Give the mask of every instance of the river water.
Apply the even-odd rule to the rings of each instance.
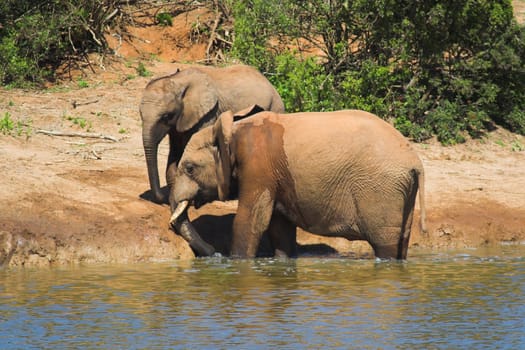
[[[459,349],[516,349],[525,347],[525,245],[486,249],[426,253],[412,250],[407,262],[387,262],[372,260],[356,260],[340,257],[305,257],[287,260],[264,259],[240,260],[217,258],[129,265],[97,265],[32,269],[0,269],[0,349],[108,348],[115,349]]]

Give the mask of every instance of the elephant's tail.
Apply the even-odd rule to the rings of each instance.
[[[416,169],[418,186],[419,190],[419,194],[420,216],[420,224],[421,232],[427,234],[426,219],[425,194],[425,177],[423,168],[422,167],[418,169]]]

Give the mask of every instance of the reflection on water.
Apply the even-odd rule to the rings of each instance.
[[[446,349],[454,348],[477,349],[515,349],[525,345],[525,246],[511,246],[488,252],[474,250],[466,253],[428,254],[413,254],[408,262],[383,262],[337,258],[322,258],[235,260],[215,258],[157,264],[0,270],[0,348],[115,348],[138,349],[172,348],[219,349],[237,348],[250,349],[334,348],[349,349],[377,348]]]

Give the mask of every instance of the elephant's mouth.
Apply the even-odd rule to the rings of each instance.
[[[198,198],[192,199],[194,200],[190,203],[197,209],[198,209],[207,203],[207,201],[200,196],[196,197]]]

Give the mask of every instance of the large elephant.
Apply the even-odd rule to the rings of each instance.
[[[344,237],[350,240],[365,240],[370,243],[376,256],[380,258],[406,259],[416,197],[418,190],[421,210],[421,228],[425,232],[424,173],[422,163],[406,139],[392,126],[373,114],[357,110],[347,110],[334,112],[283,114],[262,112],[235,122],[233,112],[223,113],[212,127],[205,128],[192,136],[177,168],[170,173],[175,183],[170,193],[173,222],[185,211],[189,203],[198,206],[216,199],[222,200],[238,198],[238,207],[233,226],[232,256],[254,258],[262,233],[267,232],[276,255],[296,256],[296,226],[319,235]]]
[[[157,156],[159,143],[168,134],[170,143],[167,167],[173,163],[177,164],[189,139],[194,132],[208,125],[212,124],[221,113],[228,110],[238,110],[257,104],[267,111],[284,112],[284,105],[279,95],[267,79],[258,71],[252,67],[240,65],[221,68],[202,66],[192,66],[170,75],[154,79],[146,85],[140,105],[140,113],[143,125],[142,135],[150,186],[152,193],[152,200],[159,203],[167,203],[167,197],[161,189],[159,178]]]

